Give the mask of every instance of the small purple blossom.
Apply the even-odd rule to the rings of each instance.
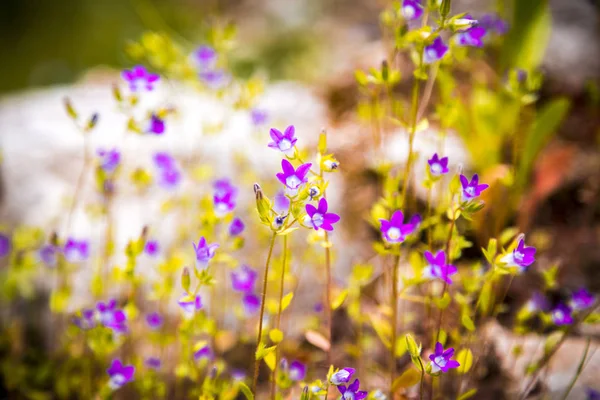
[[[236,205],[234,193],[233,192],[229,192],[220,196],[216,194],[213,196],[213,200],[215,215],[222,217],[234,210]]]
[[[117,389],[121,387],[132,380],[135,372],[135,367],[131,365],[124,366],[119,359],[115,359],[107,370],[107,374],[109,375],[110,379],[109,384],[112,389]]]
[[[67,261],[72,263],[81,262],[85,261],[89,256],[89,245],[87,241],[83,240],[78,240],[73,238],[69,238],[65,244],[63,250],[64,255]]]
[[[193,60],[199,68],[203,70],[207,70],[211,69],[215,66],[217,59],[217,54],[216,50],[212,47],[207,45],[201,45],[193,54]]]
[[[450,276],[457,273],[457,269],[454,265],[446,264],[446,256],[445,251],[441,250],[436,253],[435,257],[430,251],[425,251],[424,256],[428,264],[424,269],[423,274],[425,278],[430,279],[440,279],[444,281],[448,284],[453,284]]]
[[[163,324],[163,318],[159,313],[155,312],[151,313],[146,316],[146,321],[151,330],[155,330],[159,329]]]
[[[75,316],[72,320],[74,324],[80,328],[80,329],[85,330],[92,329],[95,325],[95,314],[93,309],[85,309],[81,311],[80,315]]]
[[[248,293],[243,297],[242,302],[246,315],[250,316],[256,314],[258,311],[261,305],[261,301],[259,297],[253,294],[249,293]]]
[[[215,255],[216,249],[220,246],[215,243],[209,245],[204,237],[201,237],[197,245],[193,243],[198,268],[203,269],[207,268],[209,262]]]
[[[181,174],[173,157],[165,152],[159,152],[154,155],[154,163],[158,169],[159,177],[159,184],[163,187],[167,189],[175,188],[179,183],[181,179]]]
[[[117,308],[116,301],[115,299],[111,299],[106,303],[100,301],[96,304],[96,308],[98,319],[102,325],[113,330],[116,333],[123,333],[127,332],[127,327],[126,323],[127,321],[125,313],[121,310]]]
[[[569,306],[563,303],[559,303],[551,312],[552,319],[555,325],[559,326],[568,325],[573,323],[572,310]]]
[[[531,297],[526,306],[528,310],[533,312],[536,311],[542,312],[546,312],[550,310],[550,304],[546,296],[539,292],[534,292]]]
[[[438,36],[432,43],[424,48],[423,57],[423,62],[426,64],[430,64],[436,62],[440,60],[444,57],[448,50],[448,46],[445,45],[441,37]]]
[[[283,172],[275,174],[276,176],[281,183],[285,185],[285,188],[289,195],[295,196],[297,193],[299,187],[303,184],[307,182],[307,175],[312,165],[311,163],[302,164],[295,170],[292,164],[286,159],[282,159],[281,165]]]
[[[334,385],[338,386],[339,385],[348,383],[351,379],[354,373],[355,373],[355,369],[353,368],[343,368],[331,375],[330,380],[330,382]]]
[[[146,131],[147,133],[151,133],[158,136],[158,135],[162,135],[165,131],[165,123],[164,119],[153,113],[150,117],[148,124],[147,130]]]
[[[267,111],[258,108],[254,108],[250,111],[250,115],[253,125],[259,127],[265,125],[268,121],[269,120]]]
[[[149,368],[157,371],[160,370],[162,364],[160,358],[156,357],[147,357],[145,361],[145,365]]]
[[[420,214],[416,214],[411,218],[407,224],[404,224],[404,216],[401,210],[395,211],[390,220],[380,219],[381,227],[381,232],[384,240],[389,243],[400,243],[404,241],[407,236],[415,232],[421,220]]]
[[[197,361],[204,360],[202,359],[209,360],[213,360],[214,358],[214,354],[212,350],[209,345],[205,345],[194,352],[194,360]]]
[[[501,261],[506,264],[510,267],[517,267],[521,273],[528,267],[535,262],[535,255],[536,251],[535,247],[526,246],[523,238],[521,238],[518,243],[518,246],[511,252],[502,257]]]
[[[289,156],[294,155],[294,148],[298,138],[295,138],[295,128],[292,124],[285,129],[284,133],[274,128],[271,128],[269,133],[273,141],[267,145],[268,147],[278,150]]]
[[[251,292],[253,289],[258,275],[255,270],[246,265],[242,265],[236,270],[231,273],[232,286],[235,291],[242,292]]]
[[[324,309],[323,303],[321,302],[316,302],[313,307],[313,311],[317,313],[321,313]]]
[[[186,314],[192,314],[196,311],[198,311],[203,307],[200,295],[193,295],[185,294],[179,299],[178,304],[183,310]]]
[[[403,17],[407,20],[414,20],[420,18],[423,13],[423,7],[420,3],[420,0],[403,0],[401,10]]]
[[[208,87],[214,90],[218,90],[223,88],[229,84],[231,80],[231,75],[222,69],[215,69],[211,70],[203,71],[199,73],[200,80]]]
[[[229,232],[230,236],[237,236],[243,233],[244,229],[245,229],[245,225],[241,219],[236,217],[237,218],[234,218],[229,227]]]
[[[125,70],[122,72],[122,76],[125,81],[128,82],[130,90],[133,92],[135,92],[142,88],[147,90],[152,91],[154,87],[154,83],[158,81],[160,77],[156,74],[149,73],[144,66],[138,65],[129,70]]]
[[[302,363],[299,361],[293,361],[289,366],[288,373],[289,379],[296,382],[301,381],[305,378],[307,369],[306,365]]]
[[[2,233],[0,233],[0,257],[3,257],[10,253],[11,243],[10,238],[9,236]]]
[[[360,381],[357,379],[355,379],[354,382],[347,387],[345,386],[337,386],[338,390],[341,394],[341,400],[360,400],[365,399],[368,393],[365,391],[359,391]]]
[[[445,174],[449,172],[448,165],[448,157],[444,157],[440,159],[437,153],[434,153],[431,159],[428,160],[429,168],[431,175],[437,177]]]
[[[171,169],[176,167],[176,163],[174,158],[169,154],[165,152],[157,152],[153,157],[154,163],[158,168],[163,169]]]
[[[105,172],[109,174],[114,172],[118,166],[120,162],[121,158],[120,152],[114,148],[110,150],[98,149],[96,154],[98,155],[100,168]]]
[[[238,382],[243,382],[246,378],[246,374],[243,370],[237,369],[233,369],[230,374],[233,381]]]
[[[289,210],[290,204],[290,199],[285,195],[283,191],[278,191],[280,192],[276,193],[273,200],[274,200],[273,208],[276,213],[281,214],[287,214]]]
[[[440,371],[446,373],[450,369],[459,367],[461,365],[455,360],[450,360],[454,354],[454,348],[449,348],[444,351],[443,345],[439,342],[437,342],[435,348],[435,352],[428,357],[431,361],[431,373],[435,374]]]
[[[60,249],[56,246],[48,244],[42,247],[39,251],[39,257],[41,261],[45,264],[50,267],[55,267],[57,263],[57,259]]]
[[[315,230],[322,229],[328,231],[333,231],[333,224],[338,222],[340,220],[340,216],[334,213],[328,213],[328,205],[327,201],[324,197],[320,199],[318,204],[318,208],[311,204],[306,204],[306,211],[310,220],[310,222]]]
[[[479,179],[478,174],[474,174],[470,182],[465,176],[461,174],[460,176],[460,180],[462,187],[462,194],[463,200],[468,201],[480,196],[481,193],[490,186],[487,184],[479,184]]]
[[[484,14],[479,20],[479,26],[485,29],[486,31],[495,33],[499,35],[503,35],[507,33],[508,29],[508,24],[501,18],[496,14]]]
[[[153,257],[157,255],[158,254],[160,250],[160,246],[157,240],[148,240],[144,248],[144,252],[148,255]]]
[[[595,296],[584,288],[582,288],[577,291],[573,293],[571,298],[570,305],[573,310],[582,310],[588,308],[593,305],[595,300]]]
[[[218,180],[214,181],[213,186],[213,190],[214,190],[213,194],[216,196],[222,197],[230,193],[234,199],[237,197],[238,192],[238,188],[232,184],[230,180],[226,178],[218,179]]]
[[[470,21],[471,26],[464,31],[458,33],[453,37],[457,45],[462,46],[483,47],[483,38],[486,34],[486,29],[479,25],[478,21],[474,20],[468,13],[463,19],[468,25]]]

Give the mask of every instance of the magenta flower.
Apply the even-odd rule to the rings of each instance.
[[[214,195],[217,196],[222,197],[230,193],[234,199],[237,197],[238,192],[238,188],[234,185],[231,182],[228,178],[222,178],[214,181],[213,185]]]
[[[259,297],[253,294],[249,293],[243,297],[242,302],[246,315],[250,316],[256,314],[260,308],[261,304],[261,301]]]
[[[153,257],[157,255],[159,253],[160,249],[160,248],[159,244],[157,240],[148,240],[144,248],[144,252],[148,255]]]
[[[290,380],[297,382],[297,381],[301,381],[305,378],[307,369],[306,365],[302,363],[299,361],[293,361],[289,366],[288,373]]]
[[[110,299],[107,303],[99,302],[96,304],[97,316],[100,323],[106,327],[112,329],[116,333],[123,333],[127,332],[126,317],[125,313],[121,310],[117,308],[116,301],[115,299]]]
[[[40,260],[48,266],[52,267],[56,266],[57,262],[57,257],[60,250],[59,248],[51,244],[47,244],[42,247],[39,251],[39,256]]]
[[[521,273],[535,261],[536,248],[532,247],[525,246],[524,239],[520,238],[517,248],[514,249],[512,253],[508,253],[502,257],[501,261],[511,267],[517,267]]]
[[[437,153],[434,153],[431,159],[428,160],[429,167],[431,175],[437,177],[445,174],[449,172],[448,165],[448,157],[444,157],[440,159]]]
[[[231,273],[232,286],[235,291],[242,292],[250,292],[253,290],[257,277],[257,272],[253,269],[246,265],[242,265],[236,270]]]
[[[428,356],[431,361],[431,373],[434,374],[438,373],[440,371],[446,373],[450,369],[459,367],[461,365],[455,360],[451,360],[454,353],[454,348],[449,348],[444,351],[443,345],[439,342],[437,342],[435,348],[435,353]]]
[[[212,350],[209,345],[205,345],[194,352],[194,360],[197,361],[204,360],[202,359],[209,360],[213,360],[214,358],[214,354]]]
[[[178,169],[175,159],[166,152],[159,152],[154,155],[154,163],[158,169],[159,177],[159,184],[163,187],[167,189],[171,189],[176,187],[179,183],[181,179],[181,174]]]
[[[293,196],[297,194],[298,188],[303,184],[307,182],[307,175],[312,165],[311,163],[302,164],[295,170],[293,166],[287,159],[283,159],[281,164],[283,172],[281,173],[277,173],[276,176],[281,183],[285,185],[286,190],[289,194]]]
[[[435,256],[429,251],[425,251],[424,256],[428,263],[423,272],[424,277],[428,279],[440,279],[444,281],[449,284],[452,284],[452,279],[451,281],[450,276],[457,273],[457,269],[454,265],[446,264],[446,255],[444,251],[440,249]]]
[[[135,367],[131,365],[124,366],[119,359],[115,359],[107,370],[107,374],[108,374],[110,378],[109,382],[109,386],[114,390],[119,388],[131,381],[133,381],[133,377],[135,372]]]
[[[78,240],[73,238],[69,238],[65,244],[63,249],[64,255],[67,261],[72,263],[81,262],[85,261],[89,256],[89,246],[87,241],[83,240]]]
[[[212,47],[207,45],[201,45],[193,54],[193,59],[196,64],[200,69],[204,70],[208,70],[214,68],[217,60],[217,54],[216,50]]]
[[[200,80],[209,88],[214,90],[218,90],[224,88],[230,83],[231,79],[231,75],[222,69],[215,69],[211,70],[203,71],[199,73]]]
[[[253,108],[250,112],[250,114],[253,125],[259,127],[265,125],[268,121],[269,120],[267,111],[261,109],[255,108]]]
[[[600,400],[600,391],[598,391],[588,387],[585,391],[586,391],[586,400]]]
[[[158,136],[163,134],[165,130],[165,121],[157,115],[156,114],[152,114],[148,123],[147,131],[145,132],[154,134]]]
[[[328,231],[333,231],[333,224],[340,220],[340,216],[334,213],[328,213],[328,205],[327,201],[324,197],[320,199],[317,208],[311,204],[306,204],[306,211],[310,220],[310,222],[315,230],[319,230],[319,228]]]
[[[365,399],[368,393],[365,391],[359,391],[360,381],[357,379],[355,379],[354,382],[347,387],[345,386],[337,386],[338,390],[341,394],[341,400],[360,400]]]
[[[571,298],[570,305],[573,310],[582,310],[588,308],[593,305],[595,300],[595,296],[584,288],[581,288],[576,292],[572,294]]]
[[[546,296],[539,292],[534,292],[529,300],[526,305],[527,309],[532,312],[537,311],[546,312],[550,310],[550,304]]]
[[[237,236],[243,233],[245,226],[242,220],[241,219],[236,217],[231,223],[229,227],[229,232],[230,236]]]
[[[215,216],[222,217],[231,212],[235,209],[236,204],[235,200],[235,196],[233,192],[229,192],[221,196],[217,194],[213,195],[213,201]]]
[[[281,215],[282,214],[287,214],[289,210],[290,204],[290,198],[286,197],[283,191],[278,191],[280,192],[276,193],[273,200],[274,200],[273,208],[275,212]]]
[[[462,187],[462,194],[463,200],[468,201],[480,196],[481,192],[487,189],[490,186],[487,184],[479,184],[479,179],[478,174],[474,174],[470,182],[465,176],[461,174],[460,176],[460,180]]]
[[[480,25],[471,16],[467,14],[463,19],[467,21],[471,21],[471,27],[466,30],[462,32],[457,33],[454,37],[455,42],[460,46],[483,47],[483,38],[486,33],[486,29]]]
[[[145,361],[145,365],[149,368],[157,371],[160,370],[162,364],[160,358],[156,357],[148,357]]]
[[[486,31],[495,33],[499,35],[502,35],[508,32],[508,24],[501,18],[496,14],[484,14],[479,20],[479,26],[485,29]]]
[[[154,87],[154,83],[159,80],[159,75],[155,74],[149,73],[144,66],[139,65],[134,67],[130,70],[125,70],[122,72],[122,76],[125,81],[128,82],[130,90],[134,92],[141,88],[152,91]]]
[[[98,149],[97,152],[99,159],[100,168],[105,172],[109,174],[115,171],[119,164],[121,159],[119,151],[115,149],[107,150],[102,149]]]
[[[338,386],[339,385],[348,383],[351,379],[354,373],[355,373],[355,369],[353,368],[343,368],[331,375],[330,380],[330,382],[334,385]]]
[[[407,236],[415,232],[421,220],[420,214],[416,214],[411,218],[407,224],[403,224],[404,216],[401,210],[395,211],[390,220],[380,219],[381,225],[381,232],[384,240],[389,243],[400,243],[404,241]]]
[[[169,154],[165,152],[157,152],[153,157],[154,163],[158,168],[163,169],[172,169],[176,167],[176,162],[174,158]]]
[[[441,37],[438,36],[432,43],[424,48],[423,59],[424,64],[430,64],[436,62],[440,60],[444,57],[448,50],[448,46],[445,45]]]
[[[403,17],[407,20],[414,20],[420,18],[423,13],[423,7],[420,3],[420,0],[403,0],[401,10]]]
[[[93,309],[83,309],[80,315],[73,317],[72,322],[82,330],[86,330],[91,329],[95,327],[95,314]]]
[[[11,244],[10,237],[4,234],[0,233],[0,257],[4,257],[5,256],[10,252]]]
[[[295,128],[292,124],[286,128],[284,133],[274,128],[270,128],[270,136],[273,141],[267,145],[269,147],[278,150],[289,156],[294,155],[294,147],[297,141],[297,138],[295,138]]]
[[[572,310],[568,305],[559,302],[551,312],[551,316],[553,321],[555,325],[559,326],[568,325],[573,323]]]
[[[179,299],[178,303],[185,313],[190,315],[194,313],[195,311],[199,311],[203,306],[201,300],[201,295],[191,295],[185,294]]]
[[[220,246],[216,243],[208,245],[204,237],[201,237],[197,245],[193,244],[196,255],[196,259],[198,268],[203,269],[207,267],[210,260],[215,256],[216,249]]]
[[[150,329],[155,330],[160,329],[163,324],[163,318],[159,313],[155,312],[151,313],[146,316],[146,321]]]

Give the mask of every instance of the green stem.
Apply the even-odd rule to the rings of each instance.
[[[421,371],[421,376],[419,388],[419,399],[422,400],[423,400],[424,386],[425,374],[425,370],[421,357],[418,358],[419,362]]]
[[[282,304],[284,289],[285,277],[287,261],[287,250],[288,246],[287,241],[288,235],[283,236],[283,256],[281,276],[280,284],[279,301],[279,305],[278,312],[276,320],[276,329],[280,329],[281,318],[282,310]],[[271,399],[275,400],[276,392],[276,381],[279,363],[279,352],[280,342],[276,348],[276,361],[275,366],[272,372],[271,391]]]
[[[411,171],[413,154],[414,138],[416,131],[418,108],[419,80],[415,79],[413,84],[411,106],[412,104],[411,117],[411,126],[409,136],[409,149],[408,158],[405,167],[404,174],[404,178],[401,195],[402,203],[401,201],[402,207],[405,207],[406,196],[408,185],[408,183]]]
[[[390,372],[390,395],[393,399],[393,384],[395,379],[396,367],[396,358],[395,353],[397,336],[398,308],[398,289],[397,285],[398,277],[398,272],[400,260],[400,254],[395,256],[392,272],[391,293],[390,302],[392,306],[392,333],[389,364]]]
[[[448,265],[451,261],[450,250],[451,241],[455,224],[455,212],[453,211],[452,215],[452,219],[450,223],[450,228],[446,245],[445,252],[446,250],[447,261]],[[443,308],[440,312],[437,324],[437,329],[436,338],[435,342],[437,343],[439,340],[444,309]],[[448,285],[445,280],[442,292],[440,298],[443,298],[446,292]]]
[[[331,256],[330,251],[329,240],[327,231],[325,231],[325,242],[327,243],[327,247],[325,247],[326,269],[326,277],[327,281],[326,294],[326,303],[325,308],[327,312],[328,328],[328,335],[329,347],[327,351],[327,358],[328,368],[332,363],[332,355],[331,351],[332,347],[332,332],[333,328],[331,302],[331,289],[332,285],[331,280]]]
[[[274,246],[276,235],[274,231],[271,238],[270,245],[268,255],[266,262],[263,281],[263,286],[262,293],[260,314],[259,319],[259,327],[257,337],[257,352],[261,343],[263,324],[265,304],[265,300],[266,296],[268,279],[268,272],[271,258]],[[254,373],[252,390],[256,397],[256,391],[258,379],[259,370],[260,366],[260,360],[256,358],[256,351],[254,359],[255,357]]]
[[[562,398],[562,400],[566,400],[568,397],[576,382],[580,375],[583,370],[588,353],[590,347],[591,341],[591,337],[588,337],[586,342],[586,346],[582,357],[579,364],[575,375],[571,381],[569,386]]]

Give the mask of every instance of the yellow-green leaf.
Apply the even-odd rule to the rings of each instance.
[[[275,343],[279,343],[284,340],[284,335],[282,331],[278,329],[273,329],[269,332],[269,336],[271,340]]]
[[[272,352],[265,355],[264,360],[268,367],[272,370],[274,370],[276,362],[276,357],[275,352]]]
[[[287,308],[290,304],[294,296],[294,294],[295,293],[291,292],[289,293],[283,297],[281,307],[282,305],[282,311],[286,310]]]
[[[456,359],[460,364],[461,365],[457,368],[457,372],[460,374],[464,374],[469,371],[472,366],[473,362],[473,357],[472,353],[470,349],[464,349],[460,350],[456,357]]]
[[[333,301],[331,305],[332,310],[335,310],[341,306],[345,300],[348,294],[348,290],[343,290],[343,291],[339,293]]]
[[[394,380],[392,388],[394,392],[399,389],[405,388],[409,388],[420,382],[421,377],[421,373],[410,366],[409,368],[404,371],[399,377]]]
[[[472,320],[469,316],[468,314],[463,314],[462,318],[461,319],[462,324],[466,329],[470,331],[474,331],[475,330],[475,326]]]
[[[458,400],[466,400],[472,397],[477,393],[477,389],[473,388],[459,396],[457,399]]]
[[[254,400],[254,396],[252,392],[248,386],[244,383],[242,382],[238,382],[238,386],[239,386],[241,392],[243,393],[247,400]]]

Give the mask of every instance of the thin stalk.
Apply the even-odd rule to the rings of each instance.
[[[413,154],[414,138],[416,131],[417,120],[418,106],[419,84],[419,80],[415,79],[413,84],[411,106],[412,104],[411,115],[411,126],[409,136],[409,149],[408,158],[405,167],[404,174],[404,178],[401,195],[402,203],[402,207],[406,206],[405,205],[408,183],[411,171]]]
[[[576,382],[583,370],[590,346],[591,342],[591,337],[588,337],[586,342],[586,346],[584,352],[579,364],[575,375],[571,381],[569,386],[562,398],[562,400],[567,400],[568,396],[572,390]]]
[[[393,384],[395,379],[396,367],[396,358],[395,353],[397,336],[398,320],[398,289],[397,285],[398,277],[398,272],[400,260],[400,254],[395,256],[394,263],[392,270],[391,289],[391,296],[390,300],[392,307],[392,332],[390,356],[389,362],[390,376],[390,395],[393,399]]]
[[[328,335],[329,347],[327,351],[327,358],[328,368],[332,363],[332,355],[331,351],[332,347],[332,334],[333,328],[331,303],[332,305],[331,296],[332,281],[331,276],[331,258],[330,249],[329,245],[325,247],[326,277],[327,281],[326,294],[326,304],[325,308],[327,312],[327,317]],[[325,230],[325,242],[329,244],[328,232]]]
[[[263,286],[262,293],[260,314],[259,319],[259,327],[257,337],[257,352],[261,343],[263,324],[264,313],[268,279],[268,272],[271,258],[274,246],[276,235],[274,231],[271,238],[270,245],[268,255],[266,262],[263,280]],[[252,391],[256,396],[256,391],[259,371],[260,365],[260,360],[256,360],[256,355],[255,358],[254,373]]]
[[[445,250],[446,251],[447,261],[449,263],[451,262],[450,253],[449,253],[451,241],[455,224],[455,213],[453,212],[451,223]],[[436,343],[439,341],[440,332],[444,310],[442,309],[440,312],[437,324]],[[441,294],[440,299],[444,296],[448,287],[447,281],[444,281],[444,285]]]
[[[278,312],[275,325],[276,329],[280,329],[282,309],[282,302],[284,290],[285,275],[287,262],[287,250],[288,246],[287,241],[288,235],[283,236],[283,255],[281,277],[280,283],[279,304]],[[271,399],[275,400],[276,394],[276,381],[279,363],[279,351],[280,343],[276,348],[276,360],[275,367],[272,372],[271,389]]]
[[[423,365],[421,357],[418,358],[418,359],[420,366],[421,372],[421,376],[419,388],[419,399],[422,400],[423,400],[424,387],[425,373],[425,369]]]

